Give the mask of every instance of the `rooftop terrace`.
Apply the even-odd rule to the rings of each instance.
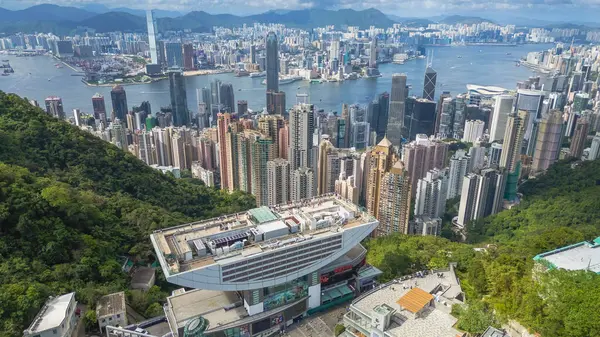
[[[354,205],[333,194],[297,202],[269,207],[264,206],[243,212],[155,231],[151,237],[155,247],[165,259],[170,274],[191,270],[217,263],[222,264],[245,258],[249,256],[295,244],[307,240],[329,236],[357,226],[375,221],[372,217]]]
[[[537,255],[533,260],[540,261],[547,261],[554,268],[559,268],[567,270],[588,270],[596,273],[600,273],[600,236],[592,242],[585,241],[548,252]]]
[[[392,315],[389,326],[384,330],[388,336],[449,337],[461,336],[463,334],[454,328],[457,319],[450,315],[451,307],[453,303],[462,303],[462,291],[452,267],[448,270],[435,272],[430,274],[406,277],[392,281],[368,292],[355,299],[351,306],[351,310],[356,310],[364,315],[371,317],[373,312],[380,313],[382,308],[386,308]],[[426,303],[432,298],[432,306]],[[346,317],[351,317],[350,312]]]

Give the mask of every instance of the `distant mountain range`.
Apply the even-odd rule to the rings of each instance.
[[[455,15],[432,17],[428,18],[402,17],[387,15],[376,9],[369,9],[358,11],[350,9],[331,10],[319,9],[306,9],[304,10],[275,10],[248,16],[239,16],[228,14],[212,14],[202,11],[193,11],[186,14],[174,11],[155,10],[155,14],[159,31],[178,30],[188,29],[195,32],[210,32],[213,26],[222,26],[231,27],[258,22],[263,23],[277,23],[292,27],[308,29],[327,25],[344,26],[358,26],[363,29],[371,26],[380,27],[389,27],[396,22],[413,27],[423,27],[433,23],[456,24],[472,24],[494,21],[480,17]],[[52,32],[60,36],[87,29],[92,29],[99,33],[117,30],[131,32],[141,32],[146,30],[145,11],[127,8],[111,8],[97,4],[88,4],[81,8],[42,4],[19,10],[11,10],[0,8],[0,32],[8,33],[23,32]],[[555,23],[551,27],[559,25]]]
[[[213,26],[238,26],[257,22],[266,23],[280,23],[288,26],[308,29],[320,26],[331,25],[341,26],[350,25],[366,28],[370,26],[383,27],[389,27],[396,22],[381,12],[375,9],[357,11],[350,9],[332,10],[312,9],[288,11],[271,11],[260,14],[248,16],[239,16],[227,14],[210,14],[203,11],[195,11],[174,17],[178,12],[156,11],[157,23],[159,31],[188,29],[198,32],[209,32]],[[23,32],[53,32],[57,34],[67,34],[78,29],[89,28],[99,32],[105,32],[118,30],[125,31],[142,31],[146,30],[145,15],[143,11],[122,8],[109,10],[101,5],[89,5],[85,8],[67,7],[48,4],[34,6],[23,10],[12,11],[0,8],[0,32],[8,33]]]

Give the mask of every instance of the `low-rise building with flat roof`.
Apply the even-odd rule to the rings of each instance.
[[[77,324],[76,308],[75,293],[73,292],[63,295],[49,298],[33,320],[31,324],[23,333],[23,337],[70,337],[72,334]]]
[[[600,274],[600,236],[591,242],[585,241],[540,254],[534,257],[534,259],[538,264],[550,269],[581,270],[585,270]]]
[[[413,276],[400,278],[379,286],[372,290],[364,293],[353,301],[348,312],[344,316],[344,322],[346,329],[342,336],[349,337],[374,336],[387,337],[458,337],[466,335],[454,327],[458,320],[450,314],[452,305],[463,303],[464,295],[454,272],[453,265],[449,269],[427,273],[423,272]]]
[[[107,326],[119,326],[123,327],[127,325],[125,294],[124,292],[118,292],[101,297],[97,303],[96,310],[96,314],[100,330],[102,331]]]
[[[148,267],[136,267],[133,272],[130,285],[131,289],[138,289],[142,290],[147,291],[155,284],[155,272],[154,268]]]

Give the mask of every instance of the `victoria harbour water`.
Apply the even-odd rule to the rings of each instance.
[[[528,68],[515,66],[516,61],[529,52],[547,50],[551,45],[536,45],[530,44],[517,46],[479,46],[437,47],[429,48],[434,54],[433,67],[437,72],[436,97],[445,90],[455,95],[466,91],[466,84],[491,85],[510,89],[515,88],[516,82],[526,79],[533,74]],[[81,82],[81,76],[70,76],[76,72],[67,67],[56,68],[54,59],[48,56],[28,57],[19,57],[2,55],[2,59],[8,59],[15,71],[13,75],[0,77],[0,90],[37,100],[42,104],[46,96],[60,96],[68,116],[75,107],[89,113],[92,109],[91,98],[97,92],[104,95],[110,106],[110,87],[90,87]],[[383,64],[379,67],[383,77],[375,78],[313,84],[303,81],[280,85],[280,90],[286,91],[286,101],[288,108],[295,104],[297,93],[309,94],[311,103],[326,111],[340,111],[343,103],[367,103],[378,94],[391,89],[391,76],[395,73],[407,73],[410,95],[421,96],[426,63],[426,59],[415,59],[401,65],[393,64]],[[236,77],[231,72],[217,75],[186,77],[186,85],[189,109],[194,110],[196,103],[196,89],[210,86],[211,81],[218,79],[225,83],[233,83],[236,100],[246,100],[250,109],[259,110],[265,106],[265,86],[261,84],[263,78]],[[153,111],[170,104],[168,80],[146,84],[125,86],[129,108],[144,101],[150,101]]]

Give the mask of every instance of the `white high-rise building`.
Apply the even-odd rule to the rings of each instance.
[[[293,201],[315,197],[316,193],[316,186],[315,177],[314,171],[310,168],[303,167],[295,170],[291,172],[291,184],[290,199]]]
[[[458,150],[450,159],[450,167],[447,199],[451,199],[461,194],[463,182],[463,177],[467,174],[470,160],[470,158],[464,150]]]
[[[152,64],[158,64],[158,53],[156,41],[156,23],[154,17],[154,12],[151,10],[146,11],[147,29],[149,44],[151,60]]]
[[[447,191],[449,179],[449,169],[431,169],[424,178],[418,180],[415,202],[415,208],[414,213],[415,217],[424,216],[435,218],[441,218],[444,214],[447,195]]]
[[[494,108],[492,116],[492,120],[489,132],[489,139],[492,143],[492,141],[500,140],[503,138],[505,131],[509,114],[511,113],[513,108],[515,97],[510,95],[499,95],[494,98],[495,100]]]
[[[504,193],[505,183],[505,178],[504,174],[497,170],[489,168],[481,171],[481,174],[470,173],[465,176],[462,189],[457,225],[464,226],[470,221],[475,220],[498,213],[501,209],[502,201]]]
[[[600,133],[597,132],[595,136],[593,137],[590,149],[588,155],[587,160],[594,160],[600,158]]]
[[[465,142],[474,143],[482,138],[485,130],[485,123],[480,120],[467,120],[465,123],[463,136],[461,141]]]
[[[288,159],[290,162],[290,170],[295,171],[296,169],[305,167],[312,168],[316,160],[313,156],[313,135],[315,128],[314,106],[310,104],[301,104],[293,107],[289,113],[289,142]]]

